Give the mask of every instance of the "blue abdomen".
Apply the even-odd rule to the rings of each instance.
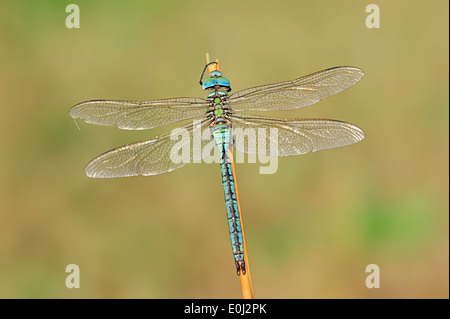
[[[231,138],[231,128],[225,124],[220,124],[212,128],[212,133],[217,146],[219,148],[221,157],[220,164],[222,176],[222,180],[224,191],[227,210],[227,216],[230,236],[233,253],[235,260],[236,269],[238,276],[241,270],[245,275],[244,253],[242,233],[239,208],[237,200],[234,176],[229,155]]]

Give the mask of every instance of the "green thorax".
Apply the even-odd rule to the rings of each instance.
[[[214,119],[214,123],[228,122],[226,117],[230,109],[228,104],[227,95],[224,91],[214,90],[208,95],[208,99],[210,102],[208,108],[208,112]]]

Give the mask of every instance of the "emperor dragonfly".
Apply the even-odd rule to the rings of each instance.
[[[80,103],[72,107],[69,112],[70,116],[75,119],[80,118],[89,123],[116,127],[128,130],[141,130],[153,128],[188,119],[202,117],[199,123],[200,129],[208,129],[220,153],[220,164],[226,204],[230,236],[237,274],[246,273],[246,268],[239,199],[236,183],[232,146],[245,153],[257,153],[263,155],[273,155],[269,150],[275,148],[277,157],[300,155],[311,152],[353,144],[364,138],[364,132],[355,125],[342,121],[322,119],[282,119],[240,114],[235,112],[254,111],[292,110],[317,103],[321,100],[347,89],[362,79],[364,73],[360,68],[346,66],[336,67],[310,74],[291,81],[269,84],[246,89],[230,94],[231,88],[229,80],[221,73],[218,61],[206,64],[199,82],[208,93],[206,98],[183,97],[146,101],[93,100]],[[174,161],[170,155],[175,146],[189,146],[194,144],[193,136],[195,128],[189,124],[182,127],[188,132],[190,137],[180,142],[167,133],[154,138],[125,145],[107,152],[93,159],[84,169],[87,176],[95,178],[109,178],[133,176],[144,176],[161,174],[183,167],[187,161]],[[233,144],[233,129],[267,129],[277,129],[277,139],[270,135],[263,138],[264,147],[257,147],[248,142]],[[190,152],[189,161],[198,161],[206,155],[199,152]],[[209,141],[201,140],[201,148],[205,147]],[[206,69],[209,75],[202,81]]]

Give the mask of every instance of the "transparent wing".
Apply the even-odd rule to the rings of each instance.
[[[319,119],[279,119],[251,116],[235,115],[231,116],[233,127],[234,145],[240,152],[277,156],[281,157],[288,156],[300,155],[312,152],[344,146],[356,143],[364,138],[364,132],[358,127],[352,124],[345,122],[333,120]]]
[[[206,113],[207,101],[200,98],[194,98],[182,97],[148,101],[141,101],[97,100],[88,101],[80,103],[72,107],[69,111],[69,115],[75,119],[79,118],[83,119],[88,123],[109,126],[116,126],[121,129],[134,130],[138,130],[149,129],[184,120],[200,116]]]
[[[327,69],[304,76],[295,80],[260,86],[242,90],[230,95],[229,102],[233,110],[238,111],[247,111],[258,110],[262,111],[279,110],[290,110],[299,108],[314,104],[321,100],[338,93],[352,86],[360,80],[364,75],[363,70],[353,67],[344,66]]]
[[[206,120],[194,126],[191,124],[175,129],[171,132],[148,140],[132,143],[109,151],[93,159],[85,168],[85,172],[89,177],[98,178],[109,178],[133,176],[142,176],[155,175],[169,172],[182,167],[190,162],[198,162],[210,154],[202,154],[202,151],[208,143],[214,143],[214,140],[202,140],[200,133],[207,129],[209,133],[208,123]]]

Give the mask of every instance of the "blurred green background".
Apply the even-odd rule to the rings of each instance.
[[[133,1],[120,3],[105,1],[76,1],[81,11],[81,28],[67,29],[65,7],[71,1],[2,1],[0,5],[0,94],[1,98],[0,215],[0,298],[241,298],[240,283],[236,275],[228,235],[224,198],[218,165],[194,164],[161,176],[102,180],[88,179],[82,171],[88,160],[111,148],[168,131],[171,127],[135,132],[78,123],[80,130],[66,112],[73,104],[90,99],[119,99],[144,100],[181,96],[206,96],[197,83],[208,51],[213,59],[220,58],[222,71],[230,79],[234,91],[248,87],[296,78],[328,67],[350,65],[365,69],[366,77],[354,87],[314,106],[290,112],[264,112],[267,116],[332,118],[353,122],[366,131],[366,138],[354,146],[279,160],[279,171],[273,175],[259,175],[259,164],[237,164],[238,177],[255,297],[262,298],[449,298],[449,100],[448,1],[376,1],[380,8],[381,28],[368,30],[365,25],[367,1]],[[381,268],[381,289],[365,288],[365,267],[373,262]],[[65,267],[73,262],[81,268],[81,289],[67,289]]]

